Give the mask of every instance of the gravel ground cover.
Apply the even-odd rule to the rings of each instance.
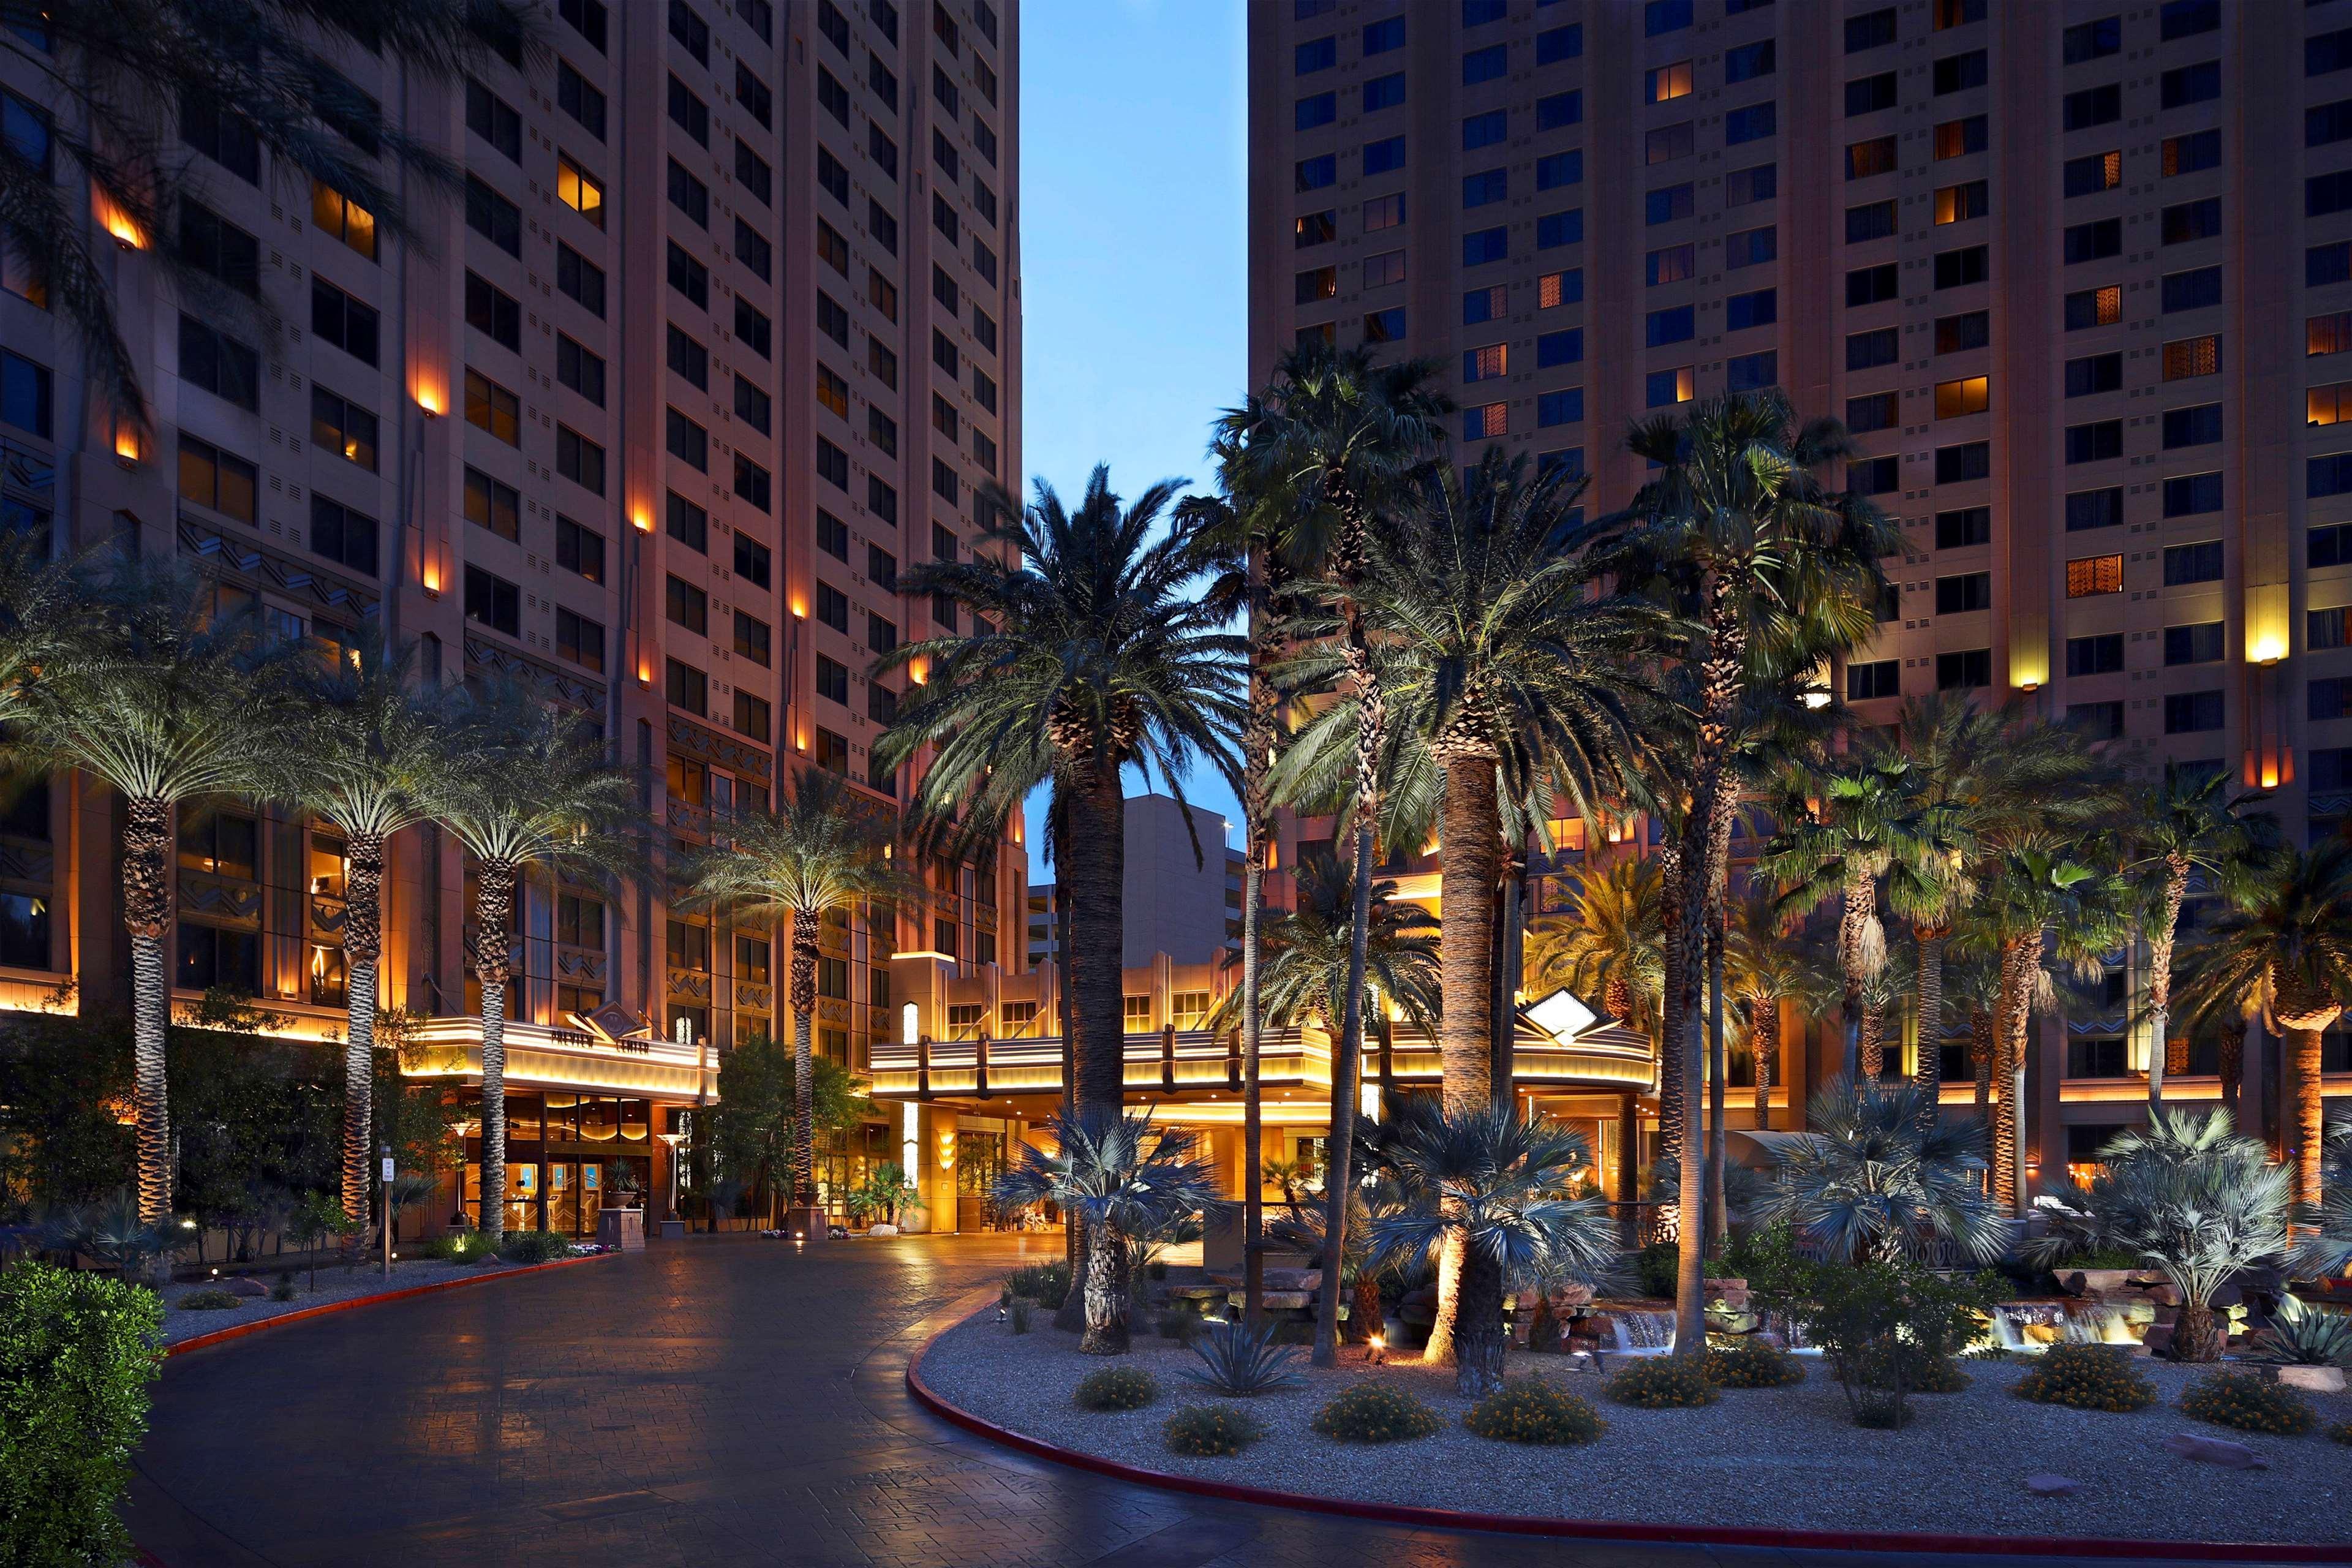
[[[420,1258],[396,1261],[387,1278],[374,1261],[349,1270],[339,1265],[322,1266],[317,1273],[317,1290],[310,1289],[308,1271],[294,1272],[295,1299],[282,1303],[265,1297],[239,1298],[236,1308],[186,1310],[176,1304],[191,1292],[217,1287],[223,1281],[206,1280],[174,1285],[164,1291],[163,1341],[168,1344],[230,1327],[281,1316],[321,1305],[435,1284],[452,1279],[511,1272],[517,1266],[500,1262],[481,1265]],[[277,1274],[263,1272],[251,1276],[268,1289],[276,1288]]]
[[[1962,1394],[1916,1396],[1913,1422],[1899,1433],[1854,1426],[1836,1382],[1814,1357],[1804,1384],[1776,1390],[1726,1390],[1713,1407],[1647,1411],[1605,1401],[1599,1375],[1567,1372],[1564,1358],[1512,1354],[1510,1376],[1538,1375],[1591,1401],[1610,1425],[1598,1442],[1580,1447],[1528,1447],[1475,1437],[1460,1425],[1469,1403],[1454,1394],[1450,1372],[1402,1363],[1369,1369],[1352,1346],[1341,1368],[1303,1372],[1299,1387],[1250,1400],[1223,1402],[1181,1374],[1199,1359],[1174,1342],[1141,1336],[1129,1362],[1156,1376],[1160,1395],[1142,1410],[1095,1415],[1073,1407],[1069,1394],[1081,1375],[1102,1365],[1037,1313],[1028,1335],[1012,1335],[991,1307],[940,1336],[924,1354],[922,1377],[941,1398],[981,1417],[1042,1440],[1142,1468],[1325,1497],[1476,1511],[1646,1522],[2236,1542],[2352,1542],[2352,1449],[2330,1442],[2324,1426],[2352,1416],[2352,1395],[2314,1396],[2323,1429],[2300,1438],[2261,1437],[2191,1421],[2172,1405],[2198,1370],[2145,1359],[2137,1363],[2159,1387],[2158,1403],[2133,1415],[2082,1411],[2018,1400],[2010,1391],[2025,1363],[1970,1361],[1971,1386]],[[1368,1376],[1407,1389],[1439,1411],[1445,1424],[1436,1436],[1372,1447],[1332,1442],[1308,1429],[1314,1412],[1340,1389]],[[1160,1429],[1174,1410],[1197,1402],[1240,1405],[1265,1424],[1268,1435],[1237,1458],[1193,1459],[1168,1453]],[[2244,1441],[2270,1468],[2235,1471],[2168,1454],[2163,1439],[2179,1432]],[[2050,1471],[2084,1483],[2070,1496],[2031,1495],[2026,1478]]]

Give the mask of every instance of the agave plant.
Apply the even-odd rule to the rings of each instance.
[[[1274,1344],[1275,1325],[1270,1322],[1255,1331],[1239,1318],[1211,1325],[1193,1341],[1192,1348],[1203,1363],[1202,1371],[1185,1370],[1182,1375],[1222,1394],[1244,1398],[1297,1383],[1295,1349]]]
[[[2352,1367],[2352,1315],[2312,1308],[2292,1295],[2282,1296],[2269,1325],[2254,1335],[2243,1352],[2246,1360],[2267,1363]]]
[[[1832,1258],[1846,1261],[1914,1258],[1935,1242],[1948,1243],[1979,1264],[1998,1258],[2009,1240],[2009,1226],[1979,1184],[1987,1166],[1984,1128],[1972,1118],[1932,1119],[1924,1114],[1924,1091],[1912,1080],[1874,1082],[1840,1076],[1826,1082],[1809,1103],[1807,1135],[1790,1141],[1780,1152],[1778,1185],[1763,1205],[1765,1218],[1784,1223]]]
[[[1121,1354],[1129,1347],[1123,1273],[1127,1237],[1158,1230],[1191,1212],[1217,1205],[1213,1165],[1197,1153],[1192,1135],[1152,1126],[1150,1115],[1122,1116],[1114,1108],[1094,1107],[1076,1116],[1053,1119],[1054,1150],[1024,1144],[1018,1163],[996,1180],[991,1194],[1001,1208],[1016,1209],[1048,1201],[1083,1223],[1086,1247],[1082,1354]]]

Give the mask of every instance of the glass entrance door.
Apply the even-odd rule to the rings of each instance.
[[[575,1236],[579,1233],[579,1189],[576,1165],[567,1162],[550,1162],[547,1167],[547,1197],[548,1228],[560,1235]]]

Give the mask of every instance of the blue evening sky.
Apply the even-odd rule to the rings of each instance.
[[[1033,0],[1022,7],[1022,265],[1024,342],[1023,439],[1026,473],[1075,500],[1096,461],[1108,461],[1114,489],[1129,495],[1166,476],[1208,481],[1204,447],[1212,416],[1241,397],[1245,378],[1245,63],[1242,0]],[[1220,780],[1187,780],[1187,796],[1238,826],[1239,807]],[[1032,880],[1041,880],[1042,797],[1031,803]]]

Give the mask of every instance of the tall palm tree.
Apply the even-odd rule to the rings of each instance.
[[[890,824],[865,810],[842,781],[824,770],[811,768],[789,786],[775,814],[755,813],[732,818],[718,828],[719,839],[692,858],[685,871],[692,900],[776,928],[786,939],[789,960],[788,1004],[793,1016],[794,1110],[791,1201],[795,1208],[814,1207],[814,1077],[812,1039],[816,996],[820,926],[826,916],[870,900],[893,897],[908,886],[887,858]]]
[[[382,235],[406,236],[411,208],[401,194],[411,177],[438,194],[456,188],[460,172],[436,142],[394,130],[383,107],[331,63],[359,49],[383,59],[408,80],[455,85],[474,63],[536,39],[526,0],[412,0],[398,5],[270,0],[223,6],[173,0],[79,0],[71,5],[11,6],[0,54],[19,68],[16,79],[40,82],[54,122],[48,143],[79,167],[93,192],[196,316],[249,321],[258,334],[258,309],[180,256],[167,236],[177,199],[204,196],[205,184],[179,140],[183,115],[217,121],[266,150],[292,187],[314,185],[350,204]],[[11,248],[81,338],[97,391],[117,413],[143,420],[145,405],[137,373],[143,357],[125,345],[116,321],[111,268],[100,260],[79,180],[59,178],[36,149],[13,137],[0,141],[0,223]]]
[[[1679,1096],[1695,1110],[1699,1083],[1698,984],[1706,926],[1725,882],[1735,798],[1726,796],[1743,692],[1758,672],[1778,679],[1873,636],[1884,577],[1879,559],[1899,546],[1900,533],[1864,497],[1823,484],[1818,471],[1842,463],[1853,450],[1846,430],[1832,419],[1801,423],[1788,398],[1779,389],[1731,395],[1635,425],[1627,447],[1657,467],[1627,511],[1633,523],[1615,567],[1636,580],[1655,583],[1696,622],[1697,742],[1688,772],[1689,811],[1681,858],[1685,884],[1669,948],[1685,955],[1669,1011],[1680,1037],[1667,1045],[1681,1059]],[[1677,1310],[1682,1354],[1701,1352],[1703,1170],[1697,1138],[1685,1134],[1680,1153],[1681,1260]]]
[[[1311,1020],[1337,1041],[1353,944],[1354,878],[1328,850],[1310,853],[1297,867],[1296,906],[1267,922],[1260,974],[1264,1016],[1294,1026]],[[1442,1003],[1439,921],[1419,905],[1394,899],[1398,884],[1383,878],[1373,885],[1366,956],[1367,1000],[1381,1016],[1391,1005],[1433,1037],[1441,1026]],[[1231,1027],[1244,1005],[1236,991],[1228,993],[1210,1022],[1214,1028]]]
[[[2294,1110],[2294,1202],[2315,1206],[2321,1201],[2324,1139],[2321,1057],[2323,1032],[2343,1014],[2345,998],[2352,994],[2352,843],[2331,837],[2306,850],[2283,846],[2263,871],[2243,880],[2231,907],[2213,919],[2185,956],[2182,998],[2188,1017],[2196,1024],[2216,1017],[2226,1023],[2258,1005],[2286,1036]]]
[[[1386,735],[1382,696],[1355,589],[1363,575],[1372,525],[1402,481],[1444,439],[1439,422],[1452,404],[1433,384],[1436,362],[1423,360],[1381,364],[1366,347],[1341,349],[1309,341],[1283,355],[1266,389],[1221,416],[1218,440],[1239,458],[1250,492],[1263,498],[1282,529],[1276,548],[1297,572],[1329,584],[1341,628],[1349,689],[1356,700],[1354,835],[1355,930],[1367,935]],[[1334,1079],[1351,1082],[1360,1068],[1363,1023],[1364,957],[1352,955]],[[1333,1190],[1345,1192],[1353,1136],[1354,1105],[1334,1100]],[[1324,1315],[1310,1357],[1317,1365],[1337,1363],[1336,1291],[1326,1289]],[[1345,1247],[1345,1204],[1335,1197],[1330,1217],[1335,1261]]]
[[[971,614],[971,631],[904,645],[877,662],[877,671],[914,667],[924,678],[874,749],[890,767],[934,748],[910,807],[918,826],[956,852],[993,842],[1029,792],[1051,784],[1064,815],[1057,847],[1071,928],[1065,1028],[1075,1035],[1075,1116],[1117,1115],[1124,1099],[1123,943],[1124,773],[1160,779],[1181,805],[1187,770],[1202,763],[1239,786],[1234,742],[1247,719],[1244,639],[1223,629],[1223,615],[1197,596],[1203,574],[1215,566],[1214,543],[1197,517],[1165,517],[1181,481],[1161,481],[1124,507],[1098,465],[1075,510],[1041,479],[1024,512],[1000,494],[984,510],[983,540],[966,561],[929,563],[908,574],[906,588],[961,604]]]
[[[468,959],[478,984],[482,1074],[480,1226],[491,1237],[502,1237],[505,1222],[506,1151],[504,1026],[513,963],[510,932],[520,880],[532,867],[585,876],[606,876],[640,859],[635,785],[628,773],[606,762],[603,739],[594,726],[576,713],[542,705],[520,689],[490,688],[470,700],[462,719],[485,753],[481,762],[432,791],[427,806],[474,859],[477,888]]]
[[[2201,876],[2222,887],[2237,887],[2276,851],[2276,821],[2267,814],[2248,812],[2252,796],[2231,796],[2222,770],[2188,771],[2168,758],[2160,773],[2133,793],[2124,817],[2128,868],[2139,883],[2141,923],[2149,949],[2147,1005],[2149,1035],[2148,1097],[2151,1107],[2161,1103],[2169,1034],[2173,959],[2179,918],[2192,878]]]
[[[1463,1258],[1456,1392],[1479,1398],[1501,1387],[1509,1337],[1503,1313],[1505,1292],[1541,1277],[1573,1276],[1590,1283],[1607,1272],[1616,1257],[1615,1226],[1607,1204],[1597,1196],[1564,1197],[1577,1174],[1590,1167],[1590,1152],[1581,1136],[1548,1119],[1522,1120],[1511,1106],[1485,1101],[1453,1109],[1418,1100],[1402,1108],[1375,1145],[1375,1160],[1405,1195],[1401,1208],[1372,1219],[1374,1268],[1439,1258],[1451,1250]]]
[[[86,574],[69,650],[25,690],[24,719],[32,752],[47,766],[79,768],[110,785],[123,796],[121,898],[131,950],[138,1204],[142,1219],[153,1224],[169,1216],[173,1200],[165,1056],[170,984],[166,941],[173,920],[173,862],[175,810],[197,797],[266,789],[266,763],[296,744],[299,736],[281,650],[266,644],[256,615],[221,608],[210,584],[174,562],[124,556]]]
[[[2128,934],[2127,888],[2119,873],[2099,868],[2113,862],[2110,845],[2032,833],[2011,847],[1986,868],[1971,914],[1969,935],[1999,963],[1999,991],[1994,1016],[1995,1058],[1992,1074],[2000,1092],[1994,1117],[1994,1194],[2022,1215],[2029,1205],[2026,1173],[2027,1127],[2025,1100],[2028,1026],[2050,961],[2092,970]]]
[[[374,1029],[383,930],[383,887],[388,846],[401,831],[431,819],[429,803],[483,762],[465,742],[482,737],[458,721],[458,708],[451,693],[418,673],[414,645],[396,651],[376,641],[363,644],[354,656],[320,662],[304,672],[304,743],[268,760],[273,792],[338,827],[345,836],[344,921],[341,935],[347,982],[341,1199],[347,1221],[346,1252],[358,1248],[369,1205]]]
[[[1727,931],[1727,990],[1743,1018],[1754,1067],[1754,1115],[1759,1130],[1771,1126],[1770,1092],[1781,1058],[1780,1009],[1793,1004],[1810,1016],[1829,1006],[1841,994],[1839,976],[1810,927],[1789,921],[1775,895],[1761,879],[1752,879],[1742,898],[1733,906]]]

